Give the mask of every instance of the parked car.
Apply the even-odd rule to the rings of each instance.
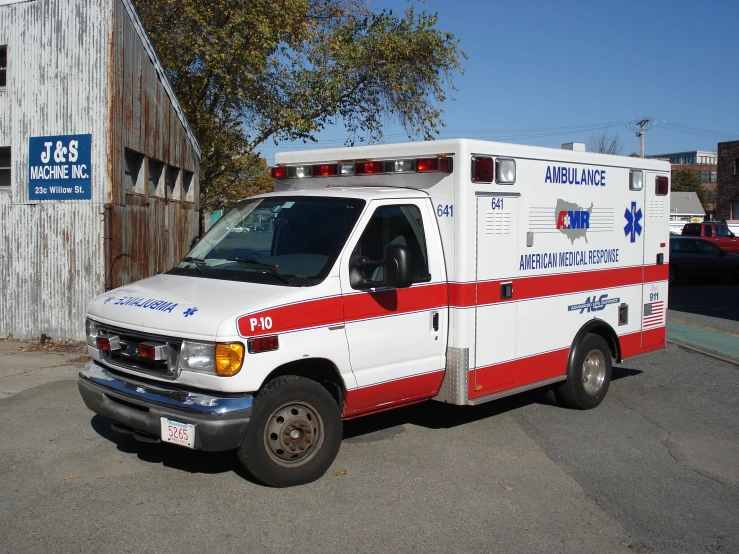
[[[729,253],[705,239],[686,236],[670,236],[670,259],[669,282],[672,283],[678,280],[718,279],[739,281],[739,254]]]
[[[701,237],[728,252],[739,253],[739,239],[729,228],[725,222],[709,221],[711,222],[693,223],[688,223],[684,225],[681,235],[684,236]]]

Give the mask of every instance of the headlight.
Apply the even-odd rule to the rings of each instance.
[[[185,340],[182,345],[179,360],[179,369],[184,370],[212,374],[220,376],[234,376],[240,371],[243,362],[245,349],[243,343],[199,343]]]
[[[215,345],[211,343],[206,343],[192,342],[187,340],[182,343],[179,359],[179,369],[204,373],[215,374]]]
[[[87,344],[92,347],[97,348],[96,341],[98,333],[98,326],[96,322],[88,318],[86,321],[86,336]]]

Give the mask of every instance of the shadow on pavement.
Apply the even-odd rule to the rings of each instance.
[[[254,482],[238,462],[234,451],[218,452],[210,452],[196,451],[164,443],[152,444],[139,441],[130,435],[113,431],[110,426],[110,421],[106,418],[96,415],[91,419],[91,426],[99,435],[115,444],[120,452],[131,454],[135,454],[140,460],[191,473],[216,474],[230,472],[234,472],[248,481]]]
[[[695,284],[685,284],[669,285],[668,308],[671,310],[720,318],[739,322],[739,285],[694,283]]]

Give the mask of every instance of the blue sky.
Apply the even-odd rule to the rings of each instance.
[[[428,0],[416,7],[439,15],[438,29],[454,33],[468,57],[463,63],[465,74],[453,80],[459,90],[443,105],[445,126],[439,138],[468,137],[553,147],[572,141],[585,142],[610,122],[609,133],[619,135],[626,155],[639,149],[638,138],[626,128],[625,121],[652,116],[657,122],[645,135],[646,155],[691,150],[716,150],[717,142],[739,139],[739,2],[735,0],[653,0],[609,2],[521,0],[510,2],[475,0]],[[341,145],[347,134],[339,127],[322,131],[317,145],[266,143],[260,150],[271,164],[276,151]],[[371,0],[373,8],[403,11],[411,4],[405,0]],[[402,128],[388,122],[385,143],[406,140]]]

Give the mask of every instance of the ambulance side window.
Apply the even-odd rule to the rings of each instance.
[[[414,205],[388,205],[377,208],[353,251],[352,255],[364,256],[370,260],[379,261],[385,257],[385,248],[389,245],[399,244],[407,246],[410,254],[410,266],[413,283],[428,282],[431,278],[428,268],[428,257],[421,213],[418,207]],[[383,267],[367,267],[363,277],[372,281],[381,282],[383,278]]]

